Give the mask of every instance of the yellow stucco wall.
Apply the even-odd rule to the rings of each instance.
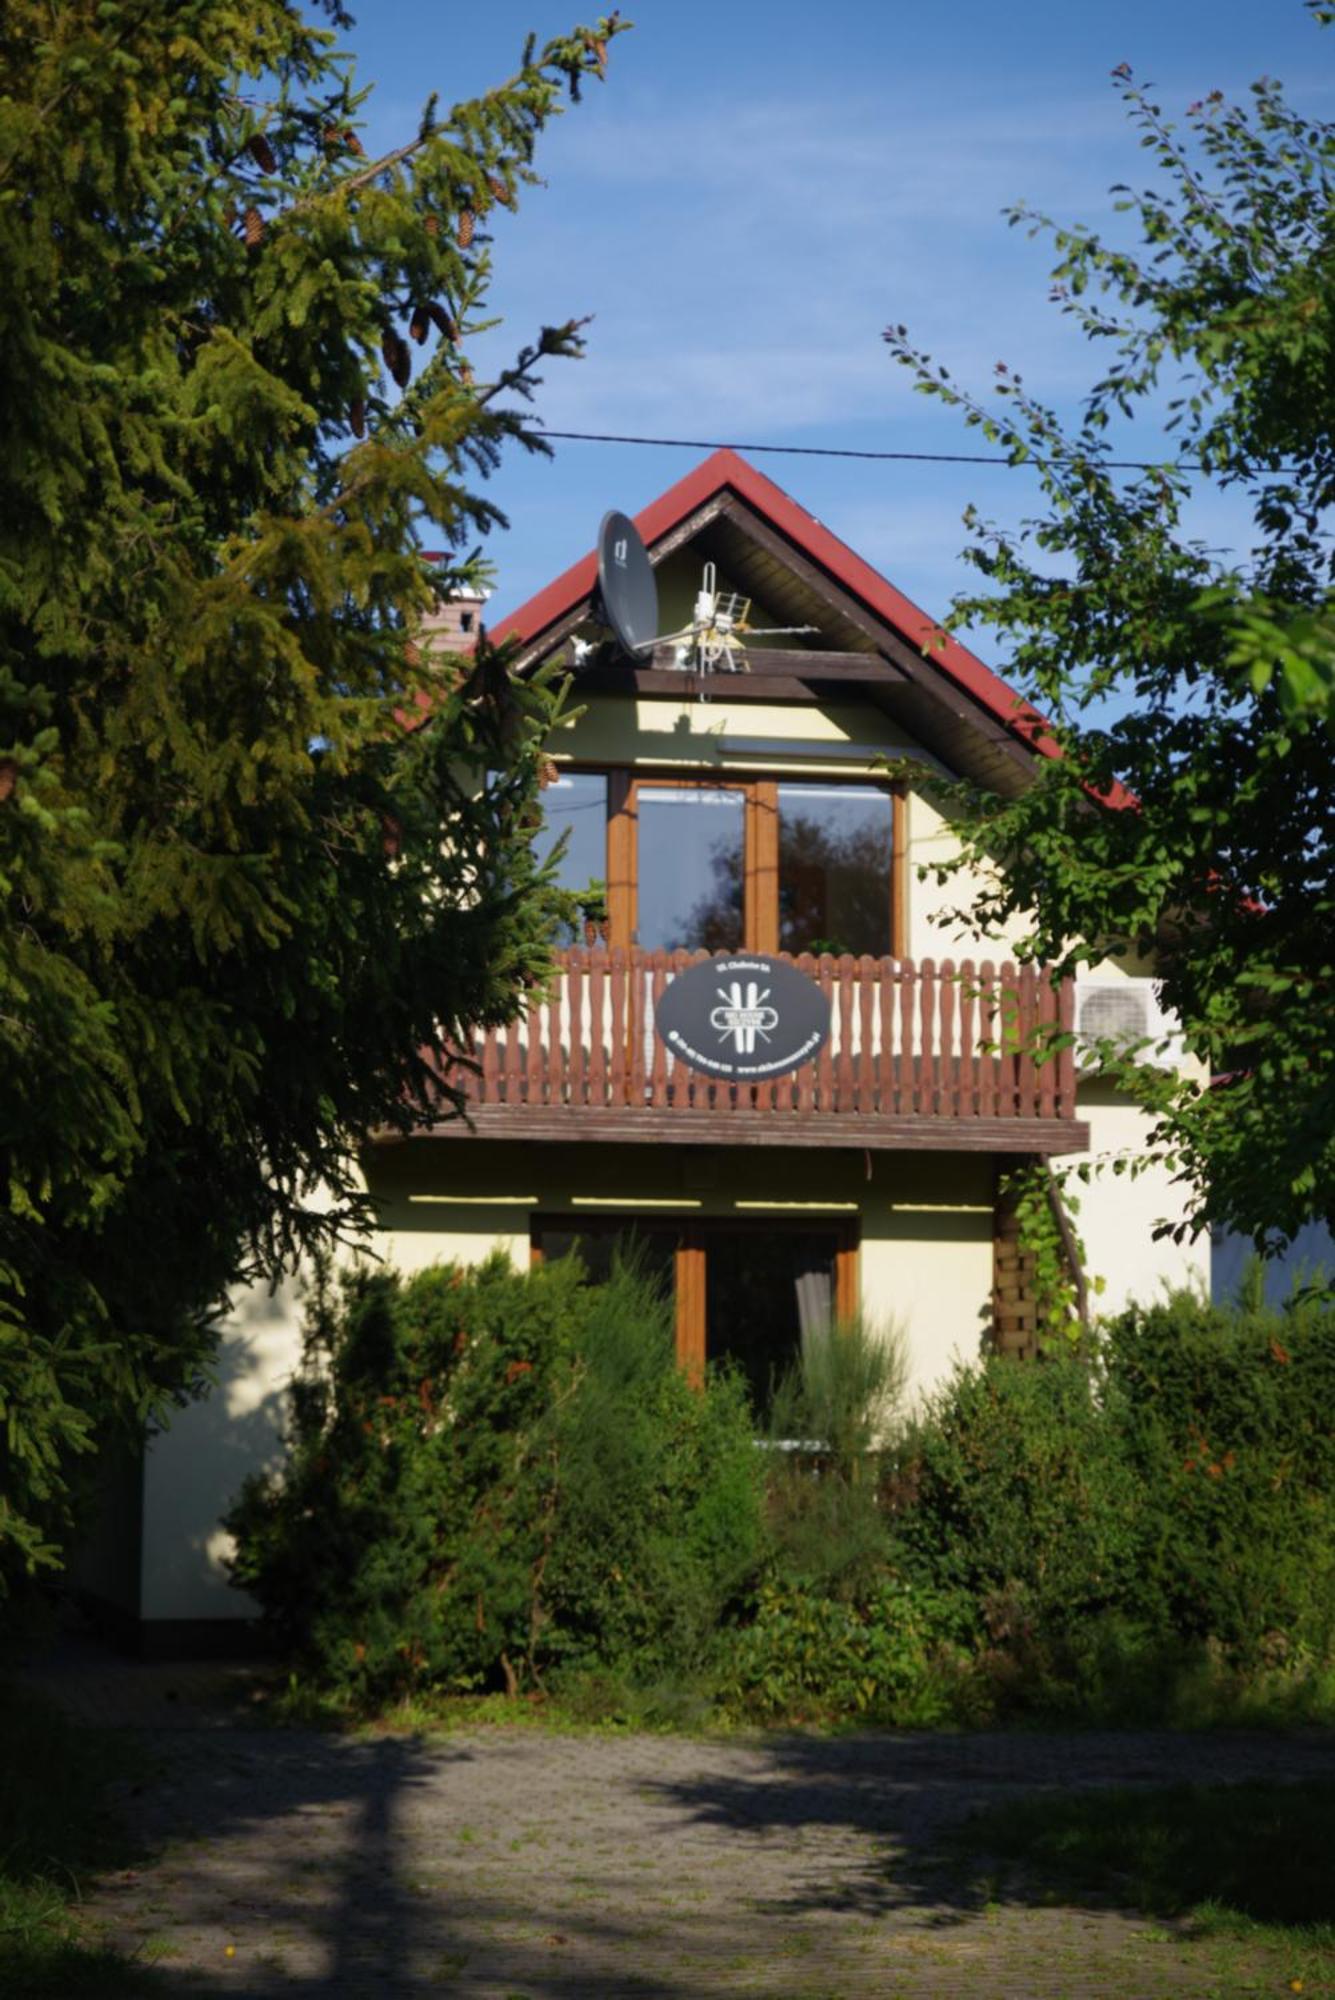
[[[606,695],[589,696],[579,711],[555,732],[550,745],[556,758],[586,762],[763,772],[829,772],[854,776],[873,772],[880,758],[913,748],[909,738],[869,703],[849,702],[817,706],[728,700],[727,677],[720,675],[708,700],[627,699]],[[773,757],[730,752],[725,739],[763,739],[776,745],[828,743],[834,750],[858,744],[866,750],[865,762],[834,756],[823,768],[819,759],[777,749]]]
[[[272,1295],[265,1286],[244,1290],[235,1297],[221,1335],[213,1390],[175,1413],[168,1428],[149,1442],[144,1461],[143,1546],[140,1616],[146,1619],[243,1618],[257,1611],[250,1599],[231,1587],[223,1563],[233,1544],[219,1521],[249,1473],[263,1471],[281,1459],[286,1389],[300,1357],[301,1287],[293,1280]]]
[[[1085,1246],[1088,1273],[1104,1280],[1105,1289],[1093,1303],[1100,1315],[1113,1315],[1133,1301],[1150,1302],[1172,1285],[1209,1291],[1210,1248],[1208,1235],[1177,1244],[1168,1237],[1155,1241],[1153,1231],[1161,1219],[1180,1220],[1185,1211],[1183,1194],[1166,1166],[1145,1167],[1149,1122],[1146,1115],[1106,1085],[1085,1082],[1079,1090],[1080,1116],[1089,1122],[1091,1143],[1087,1159],[1097,1168],[1088,1187],[1074,1186],[1081,1205],[1075,1224]],[[1114,1171],[1118,1161],[1127,1169],[1133,1161],[1142,1169],[1136,1174]]]

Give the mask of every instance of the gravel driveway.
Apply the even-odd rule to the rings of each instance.
[[[494,2000],[750,1994],[805,2000],[904,1995],[1150,1995],[1234,1991],[1182,1938],[1131,1915],[990,1896],[985,1865],[965,1869],[941,1855],[941,1834],[976,1808],[1034,1789],[1335,1774],[1335,1739],[1131,1733],[801,1736],[742,1741],[497,1731],[435,1738],[353,1738],[259,1728],[168,1669],[121,1669],[120,1686],[72,1675],[42,1680],[80,1719],[140,1729],[150,1746],[157,1773],[122,1802],[144,1844],[145,1865],[104,1883],[87,1912],[109,1940],[158,1964],[165,1996],[309,1994],[340,2000],[440,1993]],[[1269,1966],[1257,1991],[1288,1991]]]

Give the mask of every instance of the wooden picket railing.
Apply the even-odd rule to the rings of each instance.
[[[798,956],[789,961],[819,984],[831,1003],[831,1034],[817,1056],[784,1078],[757,1084],[720,1083],[677,1061],[653,1029],[655,1008],[673,977],[711,954],[595,948],[565,950],[551,986],[508,1028],[486,1030],[446,1070],[444,1079],[464,1092],[469,1106],[633,1113],[640,1109],[678,1113],[779,1114],[794,1120],[844,1115],[851,1119],[1072,1120],[1076,1116],[1074,1060],[1070,1044],[1043,1063],[1034,1061],[1034,1041],[1054,1029],[1070,1032],[1073,1022],[1073,986],[1069,980],[1056,987],[1036,968],[992,961]]]

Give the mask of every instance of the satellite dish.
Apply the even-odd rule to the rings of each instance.
[[[658,596],[655,576],[645,546],[633,522],[625,514],[613,509],[604,516],[598,536],[598,587],[605,619],[623,650],[630,655],[651,651],[658,640]]]
[[[714,563],[706,563],[691,625],[669,634],[659,633],[657,581],[646,549],[632,519],[614,509],[604,516],[598,535],[598,602],[602,617],[625,654],[633,658],[653,651],[657,645],[677,647],[677,667],[698,672],[744,670],[746,640],[816,630],[810,625],[755,629],[749,626],[750,600],[718,589]],[[593,649],[589,641],[572,640],[575,665],[580,667]]]

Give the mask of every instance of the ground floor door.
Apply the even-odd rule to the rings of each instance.
[[[707,1361],[732,1360],[745,1375],[759,1418],[766,1415],[775,1382],[800,1352],[802,1341],[835,1321],[851,1317],[857,1306],[857,1230],[847,1219],[798,1218],[779,1227],[774,1222],[590,1215],[577,1218],[535,1217],[531,1239],[535,1258],[559,1257],[577,1249],[592,1277],[605,1276],[619,1247],[634,1242],[648,1269],[674,1297],[678,1360],[689,1375],[698,1380]]]

